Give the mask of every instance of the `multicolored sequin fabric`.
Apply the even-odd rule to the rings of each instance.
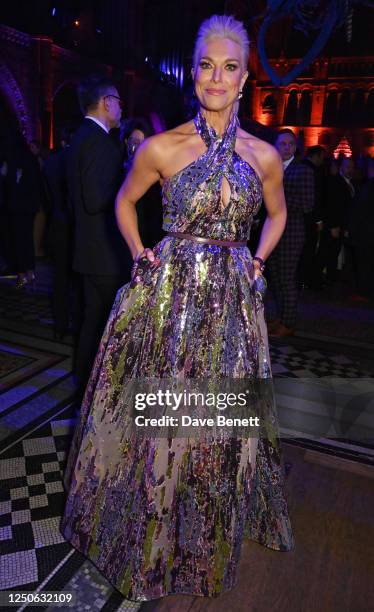
[[[188,240],[167,236],[153,249],[162,262],[156,270],[146,270],[142,282],[132,287],[126,285],[119,291],[104,333],[84,399],[69,458],[66,479],[70,487],[62,527],[64,535],[79,550],[89,558],[126,598],[141,601],[178,593],[215,597],[234,586],[242,539],[245,535],[272,549],[286,551],[292,548],[293,540],[283,488],[283,472],[277,435],[262,439],[226,439],[209,443],[189,438],[162,439],[158,438],[139,439],[124,434],[125,407],[120,403],[121,391],[129,378],[207,378],[211,377],[254,378],[271,378],[267,337],[262,302],[254,288],[252,258],[248,249],[199,244]],[[221,140],[199,112],[194,125],[208,148],[201,157],[166,181],[163,187],[164,229],[235,242],[248,238],[253,217],[260,204],[262,195],[261,183],[256,173],[235,151],[237,121],[234,117]],[[228,204],[222,205],[221,188],[225,176],[230,186],[231,195]]]

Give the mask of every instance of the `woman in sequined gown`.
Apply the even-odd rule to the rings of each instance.
[[[242,131],[236,117],[237,101],[247,76],[248,42],[243,26],[232,18],[215,16],[202,25],[195,50],[193,79],[201,108],[195,119],[171,131],[152,137],[139,149],[133,167],[117,198],[117,221],[135,259],[141,253],[148,262],[140,280],[135,269],[133,281],[118,292],[87,387],[68,462],[66,482],[71,484],[61,528],[66,538],[96,565],[106,578],[128,599],[143,601],[174,594],[216,596],[234,586],[242,539],[246,536],[274,550],[287,551],[294,545],[283,488],[283,472],[278,438],[229,438],[208,443],[190,438],[135,438],[124,434],[126,411],[119,399],[127,378],[208,378],[214,376],[238,378],[271,378],[263,307],[254,288],[254,280],[261,272],[246,246],[253,218],[264,196],[268,215],[256,255],[265,260],[283,233],[285,214],[281,164],[274,148]],[[164,229],[169,233],[152,251],[143,247],[137,230],[135,203],[157,179],[163,186]]]

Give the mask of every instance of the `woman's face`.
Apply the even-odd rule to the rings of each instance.
[[[127,148],[129,157],[132,157],[135,153],[137,149],[143,141],[144,141],[145,137],[144,133],[139,129],[134,129],[131,133],[127,141]]]
[[[219,111],[224,110],[229,107],[237,100],[239,92],[243,87],[248,74],[243,63],[242,50],[239,44],[227,38],[212,38],[201,46],[199,60],[193,74],[196,95],[201,105],[206,109],[212,111]]]

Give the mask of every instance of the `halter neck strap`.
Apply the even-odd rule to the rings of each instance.
[[[234,152],[236,138],[236,134],[239,123],[236,112],[233,114],[227,127],[222,137],[218,137],[213,127],[209,126],[205,118],[200,111],[199,111],[194,120],[196,129],[209,150],[213,150],[217,154],[221,155],[222,154],[226,157],[231,157],[233,150]]]

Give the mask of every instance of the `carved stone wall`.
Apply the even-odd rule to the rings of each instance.
[[[320,143],[332,152],[342,137],[347,136],[354,154],[369,154],[374,156],[374,128],[373,115],[374,85],[374,56],[318,58],[301,77],[286,87],[275,88],[260,64],[255,47],[252,47],[250,61],[250,75],[244,100],[250,99],[247,114],[257,122],[276,129],[286,126],[291,127],[297,132],[303,131],[305,146]],[[57,46],[49,37],[34,37],[7,26],[0,26],[0,93],[17,119],[25,136],[29,139],[38,138],[47,146],[53,145],[53,102],[57,93],[66,85],[77,82],[84,74],[99,70],[111,74],[111,68],[91,61],[71,51]],[[122,75],[122,88],[126,93],[128,113],[132,112],[135,82],[135,75],[129,71]],[[298,60],[281,57],[271,61],[273,69],[281,73],[289,71]],[[341,117],[336,123],[330,121],[329,117]]]
[[[16,117],[23,133],[27,139],[40,139],[46,147],[53,144],[53,101],[56,94],[65,84],[76,83],[81,77],[90,72],[97,71],[111,73],[110,67],[87,60],[75,53],[57,46],[49,37],[34,37],[7,26],[0,25],[0,94],[6,101],[8,106]]]
[[[373,109],[374,87],[374,56],[343,58],[345,57],[320,58],[314,62],[302,76],[286,87],[275,87],[271,82],[259,63],[250,71],[251,91],[250,114],[256,121],[274,128],[291,127],[296,133],[303,132],[305,147],[321,143],[331,154],[343,136],[347,137],[354,155],[364,154],[374,156],[374,132]],[[290,70],[297,59],[280,58],[272,60],[272,67],[281,74]],[[305,105],[310,103],[310,112],[305,112]]]

